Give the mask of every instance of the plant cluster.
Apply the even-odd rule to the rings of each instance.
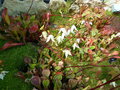
[[[41,28],[44,22],[45,24],[45,21],[39,17],[38,17],[35,15],[22,14],[18,16],[14,16],[14,17],[8,15],[7,8],[5,8],[2,13],[2,21],[0,23],[0,36],[2,39],[6,39],[11,40],[15,42],[25,42],[23,43],[30,42],[38,42],[40,40],[39,35],[40,37],[42,30],[41,32]]]
[[[40,35],[41,40],[40,43],[42,47],[38,50],[39,54],[39,56],[37,60],[32,60],[29,58],[25,59],[25,63],[29,66],[26,75],[32,75],[32,77],[26,79],[26,80],[31,82],[35,87],[39,89],[43,88],[47,90],[58,90],[63,89],[68,90],[66,89],[86,90],[90,89],[93,90],[97,88],[105,89],[107,87],[108,89],[108,87],[112,88],[117,86],[120,82],[117,80],[120,80],[119,75],[120,77],[119,63],[120,54],[118,46],[115,40],[119,38],[120,37],[120,33],[114,31],[116,30],[110,26],[110,17],[108,17],[103,9],[98,7],[92,8],[90,8],[82,7],[80,13],[72,16],[69,19],[67,18],[68,23],[59,28],[52,28],[48,30],[42,32],[41,37]]]
[[[103,9],[98,7],[93,8],[89,8],[82,6],[79,14],[72,15],[67,18],[65,18],[67,23],[64,23],[64,25],[57,25],[59,26],[54,28],[50,27],[48,29],[50,18],[52,16],[60,16],[58,15],[52,15],[49,12],[45,14],[41,17],[37,17],[36,15],[29,16],[31,15],[25,14],[14,17],[9,16],[7,12],[7,9],[4,9],[2,15],[2,22],[0,22],[0,38],[5,39],[12,40],[13,42],[7,42],[0,50],[3,49],[9,48],[9,47],[18,45],[22,45],[27,42],[36,42],[40,44],[40,47],[38,51],[39,55],[37,59],[32,59],[27,57],[24,59],[25,63],[25,67],[26,69],[24,74],[20,72],[18,75],[19,76],[27,82],[31,82],[31,84],[35,86],[38,89],[42,89],[42,88],[51,90],[70,89],[76,89],[80,90],[82,89],[86,90],[89,89],[93,90],[97,88],[101,88],[104,89],[108,87],[112,88],[117,86],[120,82],[117,80],[120,80],[119,76],[120,76],[119,64],[119,60],[120,56],[119,47],[115,41],[115,40],[119,39],[120,35],[110,24],[110,17],[106,15],[106,13]],[[64,14],[63,17],[67,17]],[[14,42],[18,42],[16,43],[12,43]]]

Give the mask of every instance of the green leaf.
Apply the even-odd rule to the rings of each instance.
[[[35,68],[36,64],[30,64],[30,68],[33,69]]]
[[[54,80],[56,81],[57,80],[62,80],[62,74],[58,74],[54,76]]]
[[[93,36],[96,36],[98,34],[98,30],[97,29],[93,29],[91,32],[92,37]]]
[[[95,46],[90,46],[91,51],[92,50],[95,49]]]
[[[7,8],[4,8],[2,13],[2,17],[7,24],[10,25],[10,19],[8,15],[8,11]]]
[[[35,15],[32,15],[30,18],[30,20],[31,22],[35,20]]]
[[[48,69],[43,69],[42,74],[44,76],[49,77],[50,75],[50,70]]]
[[[54,84],[54,90],[61,90],[62,84],[63,83],[59,80],[57,81],[55,81]]]
[[[60,66],[56,66],[55,69],[56,71],[57,69],[57,71],[61,69],[61,67]]]
[[[87,53],[88,53],[88,49],[90,49],[86,47],[85,49],[84,47],[84,52]]]
[[[92,13],[88,10],[86,11],[82,14],[83,17]]]
[[[42,83],[45,88],[47,88],[49,86],[50,82],[49,80],[43,80]]]
[[[4,37],[1,33],[0,35],[0,39],[5,40],[6,39],[5,36]]]
[[[80,53],[83,54],[84,54],[84,49],[80,48],[79,49]]]
[[[100,57],[96,57],[95,56],[94,61],[99,61],[101,58]]]
[[[69,87],[72,88],[73,88],[77,85],[78,81],[75,79],[69,79],[68,84]]]
[[[66,78],[73,79],[71,78],[75,78],[75,74],[72,73],[72,74],[66,76]]]

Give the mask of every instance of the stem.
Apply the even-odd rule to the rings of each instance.
[[[28,14],[33,4],[34,0],[32,0],[31,4],[27,12],[27,14]]]
[[[62,15],[65,17],[70,17],[71,18],[73,16]],[[60,15],[49,15],[52,16],[62,16]]]
[[[88,66],[101,67],[120,67],[120,66],[116,65],[100,65],[88,64],[89,65],[79,66],[68,66],[64,68],[76,67],[83,67]]]
[[[102,86],[103,86],[112,82],[120,80],[120,78],[116,79],[114,78],[118,78],[116,77],[120,76],[120,74],[119,74],[112,79],[108,81],[107,82],[95,87],[90,89],[90,90],[94,90],[101,87]]]
[[[90,64],[91,66],[100,67],[120,67],[119,65],[98,65]]]

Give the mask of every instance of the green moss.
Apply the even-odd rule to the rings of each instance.
[[[37,57],[36,53],[37,54],[35,51],[35,48],[30,44],[29,44],[22,46],[18,46],[7,49],[3,51],[0,51],[0,60],[3,60],[4,63],[0,67],[1,68],[6,71],[9,71],[9,73],[7,73],[4,79],[5,80],[1,80],[0,78],[0,90],[32,90],[32,86],[31,85],[24,82],[25,81],[21,79],[17,77],[16,78],[16,73],[19,72],[18,67],[20,67],[23,63],[23,59],[25,56],[29,56],[35,58],[36,55]],[[0,40],[0,47],[6,42],[1,40]]]

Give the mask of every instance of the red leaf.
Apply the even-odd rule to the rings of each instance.
[[[51,14],[49,13],[51,12],[49,12],[45,13],[42,17],[42,19],[48,22],[50,21]]]
[[[120,59],[120,56],[115,56],[111,58],[116,58]]]
[[[4,8],[2,13],[2,17],[5,22],[9,25],[10,23],[10,17],[9,19],[7,8]]]
[[[111,53],[110,52],[109,56],[115,56],[119,55],[119,51],[115,51]]]
[[[88,54],[90,58],[90,61],[93,61],[93,55],[92,54]]]
[[[117,47],[117,44],[112,43],[109,47],[109,51],[110,50]]]
[[[56,72],[56,75],[62,74],[62,72]]]
[[[110,35],[114,33],[116,31],[115,28],[109,25],[106,25],[102,28],[101,33],[103,35]]]
[[[0,65],[4,64],[3,63],[3,60],[0,60]]]
[[[103,53],[108,55],[109,54],[109,50],[108,50],[104,48],[100,48],[102,52]]]
[[[37,32],[38,28],[38,25],[36,24],[34,25],[31,27],[30,27],[29,31],[30,33],[34,33]]]
[[[0,48],[0,50],[4,50],[11,47],[22,45],[24,45],[24,43],[18,43],[8,42],[4,44],[2,48]]]
[[[93,51],[89,49],[88,48],[88,53],[91,54],[93,54]]]
[[[92,29],[92,28],[90,24],[88,23],[90,22],[86,22],[85,25],[89,31],[90,30]]]
[[[40,88],[41,82],[41,80],[39,76],[32,76],[31,80],[31,84],[37,87],[38,88]]]
[[[19,72],[15,75],[18,77],[19,77],[24,80],[26,79],[23,73],[21,72]]]

